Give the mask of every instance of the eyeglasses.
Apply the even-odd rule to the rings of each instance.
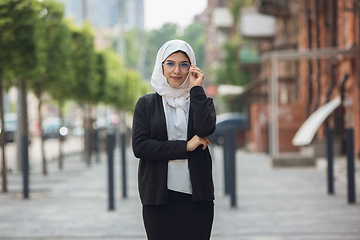
[[[171,72],[175,70],[177,65],[178,66],[179,66],[181,72],[185,73],[189,72],[190,66],[191,66],[190,63],[185,62],[179,63],[181,64],[176,64],[173,62],[166,62],[162,64],[164,66],[164,70],[168,72]]]

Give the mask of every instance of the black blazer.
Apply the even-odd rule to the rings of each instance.
[[[169,141],[167,134],[165,115],[161,96],[157,92],[140,97],[134,111],[132,145],[135,156],[140,159],[138,173],[138,184],[141,201],[145,205],[162,205],[167,204],[167,185],[168,161],[178,159],[188,159],[189,170],[193,191],[193,201],[212,201],[214,198],[214,187],[212,177],[212,163],[209,149],[202,150],[201,146],[191,152],[187,152],[187,141],[181,140]],[[216,115],[213,100],[205,95],[204,89],[199,86],[191,87],[190,94],[190,105],[188,127],[187,140],[189,140],[195,135],[202,137],[210,136],[215,131]]]

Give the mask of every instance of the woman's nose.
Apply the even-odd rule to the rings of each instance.
[[[180,73],[181,72],[180,67],[180,65],[176,65],[174,71],[176,73]]]

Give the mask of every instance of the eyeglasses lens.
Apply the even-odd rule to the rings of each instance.
[[[163,64],[165,67],[166,71],[170,72],[174,71],[177,65],[179,65],[180,71],[184,73],[187,73],[188,72],[190,68],[190,64],[186,63],[184,63],[176,64],[171,62],[165,62],[167,63]]]

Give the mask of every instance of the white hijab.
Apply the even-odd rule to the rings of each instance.
[[[196,65],[196,61],[194,52],[190,45],[184,41],[180,40],[170,40],[164,44],[159,50],[157,54],[155,66],[152,75],[151,80],[151,84],[157,93],[162,96],[166,100],[169,105],[176,108],[181,107],[188,113],[188,107],[185,107],[188,105],[189,101],[190,90],[189,75],[182,85],[176,88],[171,87],[168,83],[166,78],[163,74],[162,64],[166,58],[176,51],[180,50],[186,53],[190,60],[191,64]]]

